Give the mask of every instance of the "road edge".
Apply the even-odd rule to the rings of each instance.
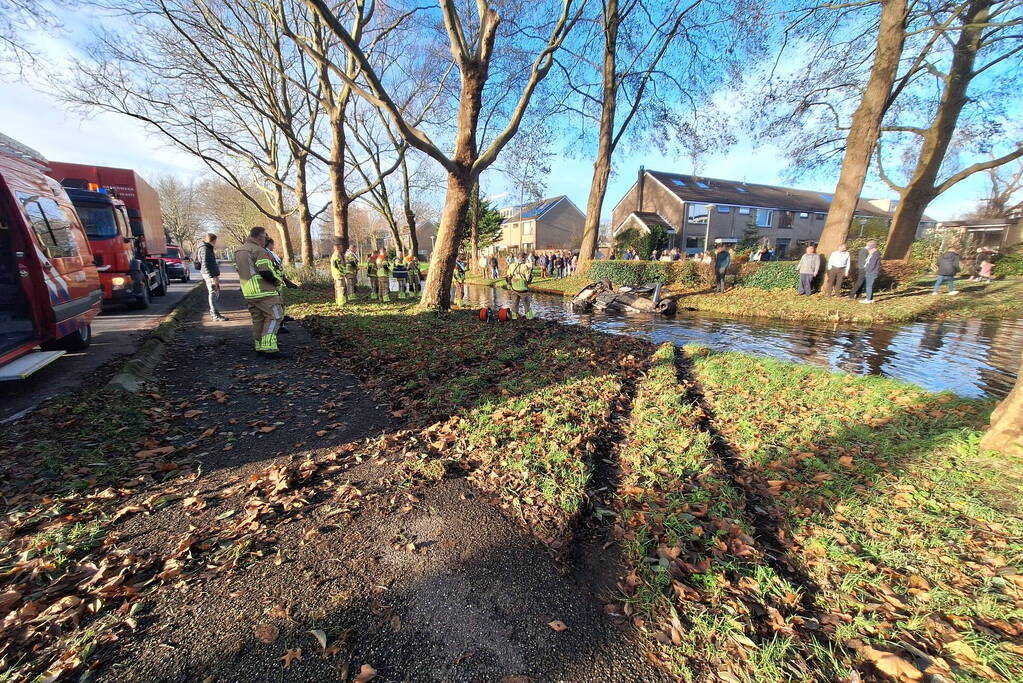
[[[206,300],[207,292],[205,282],[201,281],[181,298],[175,306],[153,330],[147,334],[146,338],[139,350],[123,363],[118,371],[106,384],[107,389],[132,393],[138,393],[150,378],[163,355],[169,342],[176,336],[178,330],[183,324],[187,315],[195,309],[197,305]]]

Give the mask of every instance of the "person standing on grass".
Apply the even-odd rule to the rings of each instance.
[[[408,299],[408,268],[402,257],[397,255],[392,266],[392,274],[395,279],[397,287],[397,299]]]
[[[381,249],[375,258],[377,291],[377,297],[380,302],[389,302],[390,267],[385,250]]]
[[[986,248],[982,247],[978,251],[975,258],[974,267],[974,275],[970,278],[970,281],[977,281],[985,279],[990,282],[990,275],[986,279],[982,274],[984,263],[991,262],[992,256],[992,252]]]
[[[722,293],[726,291],[725,278],[728,269],[731,263],[731,254],[722,243],[717,248],[717,252],[714,259],[715,277],[718,292]]]
[[[531,309],[529,286],[532,279],[532,269],[528,264],[524,255],[520,255],[518,262],[512,266],[506,276],[506,280],[511,296],[511,319],[518,319],[519,303],[523,303],[524,318],[531,320],[534,316]]]
[[[948,282],[948,295],[955,295],[959,293],[955,290],[954,280],[955,276],[961,269],[960,258],[957,247],[950,247],[946,252],[941,255],[938,261],[937,275],[932,294],[938,296],[940,288],[943,283]]]
[[[286,285],[287,288],[295,288],[298,286],[283,274],[283,267],[282,262],[278,255],[273,251],[274,239],[267,237],[266,248],[274,267],[273,272],[275,276],[283,285],[277,289],[280,293]],[[286,329],[285,324],[293,320],[291,316],[285,314],[278,330],[278,334],[289,334],[290,330]]]
[[[268,238],[265,227],[256,226],[250,229],[248,238],[235,253],[235,260],[243,294],[251,316],[255,350],[258,356],[266,358],[282,358],[287,357],[278,350],[277,334],[284,317],[283,303],[278,290],[283,283],[275,276],[273,263],[265,247]]]
[[[452,277],[455,290],[455,305],[461,307],[466,291],[466,269],[465,254],[460,253],[456,258],[455,266]]]
[[[346,289],[346,293],[349,298],[354,300],[356,294],[357,278],[359,267],[359,258],[350,246],[345,253],[344,260],[347,266],[347,273],[345,281]]]
[[[864,287],[865,281],[865,270],[866,262],[872,246],[877,251],[877,244],[876,240],[869,240],[865,246],[858,251],[857,258],[857,277],[850,293],[850,298],[855,300],[858,296],[860,290]]]
[[[229,320],[219,312],[218,303],[221,289],[219,280],[220,270],[216,258],[215,249],[217,238],[215,233],[209,232],[197,251],[198,266],[207,287],[210,316],[213,321],[224,321]]]
[[[867,253],[862,270],[865,286],[866,297],[863,303],[874,304],[873,293],[873,287],[876,279],[880,273],[881,261],[881,256],[876,241],[871,240],[866,247]]]
[[[813,282],[819,273],[821,268],[821,260],[820,255],[816,253],[816,245],[810,244],[801,258],[798,265],[799,283],[797,295],[806,295],[808,296],[813,294]]]
[[[341,243],[336,241],[333,245],[333,252],[330,258],[330,270],[332,278],[336,284],[335,286],[338,291],[336,303],[339,305],[343,305],[347,304],[351,297],[348,291],[348,272],[349,266],[341,250]]]
[[[824,295],[833,297],[839,295],[845,277],[848,276],[850,268],[850,256],[847,250],[846,244],[843,243],[829,256],[823,291]]]
[[[409,285],[411,293],[417,293],[421,292],[422,286],[421,269],[421,265],[416,255],[410,254],[407,258],[407,265],[409,276]]]
[[[491,272],[491,279],[498,279],[500,275],[499,274],[499,263],[498,259],[496,255],[492,255],[489,259],[489,264]]]

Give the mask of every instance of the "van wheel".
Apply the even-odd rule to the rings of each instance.
[[[150,302],[150,293],[147,285],[143,283],[141,294],[136,297],[132,307],[140,310],[149,308]]]
[[[64,350],[70,352],[76,352],[83,351],[89,347],[92,339],[91,330],[91,326],[87,325],[72,333],[54,341],[42,345],[43,350]]]

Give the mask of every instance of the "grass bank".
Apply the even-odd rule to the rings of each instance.
[[[467,313],[421,314],[410,304],[358,304],[339,311],[313,291],[290,309],[365,377],[367,384],[422,430],[404,454],[407,487],[426,486],[449,475],[463,476],[496,499],[507,512],[564,558],[582,526],[605,531],[623,550],[619,587],[605,596],[610,614],[630,621],[649,643],[651,657],[669,672],[689,680],[753,681],[870,679],[921,680],[927,675],[958,681],[1018,680],[1023,663],[1023,464],[979,452],[977,443],[992,404],[925,392],[907,384],[878,377],[855,377],[736,354],[663,347],[539,321],[484,325]],[[611,510],[600,506],[611,490]]]

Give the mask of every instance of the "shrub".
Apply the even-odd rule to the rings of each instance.
[[[768,290],[789,289],[797,289],[799,282],[797,263],[790,261],[775,261],[773,262],[755,262],[743,264],[740,269],[739,276],[736,283],[739,286]]]
[[[597,281],[607,279],[613,284],[634,286],[650,282],[665,282],[666,272],[666,263],[643,261],[634,261],[604,260],[592,262],[589,272],[590,278]]]
[[[644,259],[649,259],[653,250],[661,251],[669,245],[669,239],[666,229],[660,225],[653,225],[648,232],[644,233],[636,228],[629,228],[618,235],[615,240],[616,252],[621,253],[630,248],[634,250]]]
[[[1023,276],[1023,248],[1017,248],[1005,254],[996,257],[993,272],[996,277]]]
[[[929,262],[924,260],[913,260],[909,261],[897,260],[882,261],[880,274],[875,284],[875,289],[890,289],[912,281],[930,270]]]

